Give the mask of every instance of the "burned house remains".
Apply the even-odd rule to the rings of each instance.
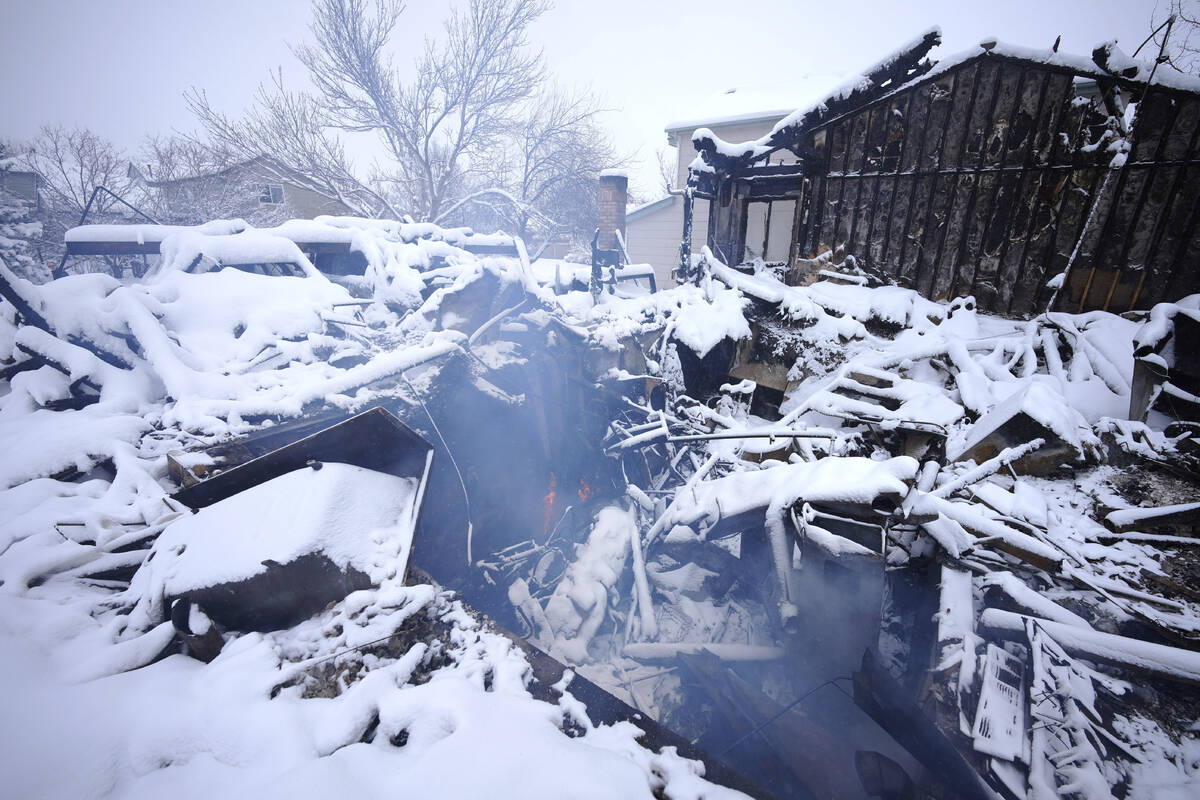
[[[941,38],[936,29],[879,64],[816,107],[797,111],[757,141],[731,145],[700,129],[693,135],[699,158],[690,176],[693,201],[710,202],[709,229],[691,234],[707,238],[716,256],[731,265],[740,262],[750,234],[762,235],[766,207],[781,200],[796,209],[790,219],[771,218],[770,225],[792,226],[792,266],[828,251],[853,255],[859,264],[885,274],[933,299],[972,295],[986,311],[1026,315],[1042,310],[1052,298],[1056,309],[1073,311],[1142,309],[1195,292],[1200,282],[1200,243],[1196,210],[1200,205],[1200,81],[1126,58],[1114,45],[1098,46],[1090,59],[984,41],[978,48],[934,63],[924,56]],[[793,166],[763,166],[772,153],[792,151],[801,161]],[[1062,289],[1056,292],[1052,278],[1064,273]]]
[[[82,225],[65,233],[70,257],[141,256],[147,268],[135,275],[75,273],[38,285],[0,267],[0,552],[0,634],[43,699],[12,705],[13,730],[58,736],[80,706],[108,719],[102,756],[143,795],[185,776],[243,774],[272,789],[298,779],[357,780],[360,792],[479,797],[482,780],[507,797],[1145,799],[1194,796],[1200,783],[1200,378],[1200,294],[1196,290],[1197,92],[1103,47],[1091,62],[991,45],[936,66],[923,59],[939,36],[932,32],[817,108],[793,114],[761,141],[731,146],[702,131],[685,203],[710,202],[708,246],[692,259],[685,227],[681,285],[656,291],[651,267],[626,263],[623,173],[603,173],[604,215],[590,264],[540,258],[515,237],[415,222],[324,216],[259,227],[234,219],[191,225]],[[768,238],[781,215],[755,216],[779,200],[795,206],[789,262],[738,264],[750,231]],[[776,148],[795,151],[800,165],[758,166]],[[133,720],[165,733],[147,742]]]

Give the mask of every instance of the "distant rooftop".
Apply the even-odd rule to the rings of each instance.
[[[728,88],[711,94],[695,106],[695,115],[669,123],[665,129],[668,133],[683,132],[690,134],[696,127],[730,124],[763,120],[779,120],[798,108],[808,106],[822,100],[844,79],[843,75],[831,73],[806,73],[778,82],[746,85]]]

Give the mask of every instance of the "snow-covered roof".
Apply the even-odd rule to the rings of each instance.
[[[627,212],[626,217],[627,220],[634,219],[670,205],[674,202],[675,197],[672,194],[651,202],[640,205]]]
[[[970,60],[981,57],[997,57],[1013,59],[1069,69],[1085,79],[1112,78],[1092,58],[1045,49],[1029,48],[985,39],[977,45],[941,59],[930,69],[870,100],[893,95],[916,84],[946,73]],[[690,125],[697,126],[692,138],[713,139],[717,152],[733,157],[748,155],[756,160],[777,148],[771,145],[772,138],[782,130],[800,124],[809,114],[820,109],[831,101],[844,100],[856,90],[865,88],[866,75],[916,44],[910,43],[863,73],[845,78],[833,88],[823,83],[821,92],[813,94],[808,102],[781,116],[769,132],[757,139],[739,143],[723,141],[704,125],[702,119],[692,123],[676,123],[677,128],[668,127],[668,131],[685,129]],[[1108,68],[1134,82],[1147,83],[1153,76],[1153,85],[1183,91],[1200,92],[1200,78],[1186,75],[1164,64],[1155,69],[1153,63],[1132,59],[1112,41],[1098,46],[1108,50]],[[727,119],[720,124],[730,124]]]
[[[1069,69],[1084,77],[1097,78],[1111,77],[1089,57],[1043,49],[1018,46],[989,39],[975,46],[943,58],[931,70],[892,90],[890,95],[949,71],[971,59],[985,55],[1016,59]],[[1165,64],[1154,71],[1154,85],[1187,91],[1200,92],[1200,78],[1185,75]],[[1109,64],[1115,70],[1136,69],[1137,73],[1130,80],[1144,82],[1149,79],[1154,64],[1131,59],[1112,43],[1106,43],[1111,49]],[[824,103],[824,99],[807,107],[799,108],[779,121],[772,130],[772,134],[799,121],[812,109]],[[855,85],[853,80],[844,84],[843,88],[826,99],[837,99],[848,95]]]
[[[262,166],[282,175],[293,175],[298,182],[305,183],[305,178],[294,170],[274,159],[264,155],[239,161],[204,172],[198,172],[160,180],[146,179],[145,183],[152,187],[165,187],[193,181],[223,177],[240,170],[249,169],[258,166]],[[130,171],[140,173],[136,165],[130,164]]]
[[[833,73],[805,73],[780,83],[754,84],[724,89],[709,96],[696,105],[694,115],[667,124],[665,129],[668,133],[679,132],[689,133],[699,126],[716,127],[760,121],[774,121],[782,118],[798,107],[811,104],[824,98],[841,79]]]

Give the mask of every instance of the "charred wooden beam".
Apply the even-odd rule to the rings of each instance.
[[[1099,67],[1107,73],[1117,76],[1132,79],[1138,74],[1139,70],[1136,65],[1128,66],[1120,70],[1110,66],[1109,61],[1112,55],[1113,49],[1117,44],[1114,42],[1108,42],[1097,47],[1093,50],[1092,55],[1093,62]]]
[[[13,273],[4,262],[0,260],[0,296],[14,306],[24,323],[54,336],[58,335],[54,328],[41,312],[34,307],[37,302],[36,298],[29,297],[22,286],[25,282]],[[104,349],[93,341],[75,336],[66,336],[65,340],[90,352],[102,361],[114,367],[125,369],[130,366],[126,360]]]
[[[693,220],[694,210],[694,191],[690,185],[685,190],[683,196],[683,229],[679,253],[678,274],[679,283],[690,282],[696,277],[692,274],[691,257]]]
[[[1025,616],[999,609],[984,609],[980,619],[980,626],[989,633],[1008,640],[1023,641],[1027,638],[1026,620],[1031,620],[1069,654],[1095,662],[1109,664],[1127,671],[1130,675],[1139,677],[1150,676],[1192,685],[1200,685],[1200,653],[1193,651],[1107,633],[1079,628],[1058,622]]]
[[[941,42],[941,31],[935,28],[928,31],[910,47],[894,54],[868,70],[862,83],[850,93],[830,97],[807,112],[798,120],[777,130],[769,137],[767,144],[773,149],[802,147],[802,138],[806,133],[837,116],[863,105],[908,81],[928,72],[934,65],[926,57],[930,50]]]
[[[918,41],[867,70],[862,82],[850,92],[831,96],[796,120],[758,141],[745,143],[732,151],[727,143],[720,143],[711,131],[702,127],[693,136],[693,146],[705,162],[722,173],[739,175],[755,161],[770,152],[786,148],[803,161],[817,169],[823,159],[809,147],[804,138],[808,132],[833,118],[863,105],[908,81],[929,71],[934,64],[925,57],[941,40],[941,32],[936,28],[928,31]]]
[[[52,328],[41,312],[34,308],[35,301],[27,296],[20,285],[24,282],[9,269],[6,262],[0,259],[0,297],[8,301],[18,312],[25,323],[52,333]]]
[[[989,798],[995,796],[976,771],[914,701],[907,691],[895,680],[879,662],[879,657],[868,650],[864,655],[860,671],[853,673],[853,693],[855,702],[898,742],[944,783],[954,796],[966,798]]]

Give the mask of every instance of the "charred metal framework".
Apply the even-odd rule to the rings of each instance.
[[[984,310],[1025,315],[1043,310],[1052,297],[1046,280],[1070,268],[1055,307],[1069,311],[1142,309],[1198,291],[1200,262],[1197,210],[1200,206],[1200,93],[1134,79],[1137,69],[1108,69],[1110,51],[1102,47],[1093,52],[1094,69],[1072,58],[1045,58],[984,42],[977,54],[937,68],[923,57],[941,38],[935,31],[869,71],[858,87],[782,124],[769,137],[739,149],[698,132],[694,141],[706,165],[690,173],[695,197],[710,200],[709,246],[727,263],[742,263],[747,253],[748,218],[756,203],[794,203],[789,263],[838,247],[933,299],[973,294]],[[760,165],[780,149],[793,152],[801,161],[787,166]],[[1132,131],[1124,130],[1125,103],[1138,103]],[[1115,148],[1127,148],[1123,162]]]

